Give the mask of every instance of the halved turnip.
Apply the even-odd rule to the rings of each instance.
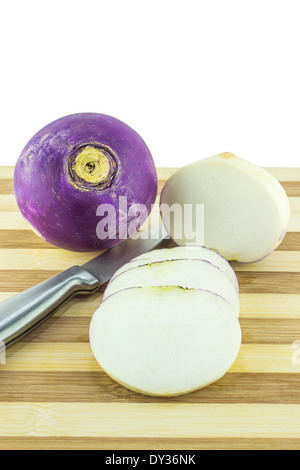
[[[127,288],[138,287],[165,286],[179,286],[185,288],[192,288],[210,291],[221,296],[231,304],[237,316],[239,316],[239,297],[235,286],[228,276],[217,267],[206,261],[195,259],[190,259],[186,260],[182,259],[181,260],[154,262],[154,263],[136,267],[126,271],[111,280],[107,287],[103,297],[105,299],[109,296]]]
[[[231,280],[235,285],[237,290],[239,290],[239,284],[235,272],[228,262],[219,254],[205,247],[189,246],[178,247],[155,250],[141,255],[135,258],[120,268],[114,275],[112,279],[131,268],[144,265],[155,262],[182,259],[192,259],[205,260],[216,266],[226,273]]]
[[[204,204],[204,245],[218,252],[227,259],[243,262],[255,262],[267,256],[280,244],[287,230],[290,213],[290,208],[288,198],[284,190],[278,181],[266,171],[230,153],[224,153],[213,157],[196,162],[179,170],[169,179],[163,189],[161,196],[161,209],[165,203],[169,206],[177,204],[183,209],[185,204],[190,204],[193,209],[194,217],[196,204]],[[162,209],[162,217],[165,227],[173,239],[180,245],[193,244],[195,240],[188,240],[183,232],[178,238],[174,221]],[[202,230],[203,226],[197,229]]]
[[[158,288],[152,287],[127,289],[108,297],[94,314],[90,328],[90,344],[95,357],[102,368],[114,379],[129,389],[148,395],[167,396],[184,394],[206,386],[220,379],[230,369],[238,354],[241,343],[241,332],[239,323],[229,303],[215,294],[199,290],[189,290],[176,287]]]

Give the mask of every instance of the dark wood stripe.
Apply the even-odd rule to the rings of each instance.
[[[59,342],[70,343],[74,342],[79,343],[89,343],[89,331],[90,317],[69,317],[65,318],[61,317],[52,317],[40,325],[20,341],[28,343],[48,343]],[[90,311],[91,317],[94,312],[94,308]],[[100,295],[99,297],[99,304],[100,302]]]
[[[300,294],[300,273],[282,272],[236,272],[240,286],[240,293],[265,293],[288,294]]]
[[[163,398],[150,397],[133,392],[115,382],[104,372],[99,369],[99,372],[17,372],[0,370],[0,402],[34,402],[45,403],[49,402],[90,403],[140,403],[225,404],[279,404],[296,405],[300,404],[300,374],[263,374],[229,373],[222,379],[208,387],[183,396]]]
[[[299,197],[300,195],[300,182],[281,182],[281,184],[289,197]]]
[[[32,230],[0,230],[0,248],[15,249],[17,248],[21,249],[25,248],[38,249],[55,249],[56,247],[46,242],[35,234]],[[281,244],[277,249],[277,251],[300,251],[300,232],[288,232]],[[170,248],[176,245],[171,240],[167,240],[162,243],[161,248]]]
[[[25,248],[38,249],[55,249],[56,247],[46,242],[35,234],[32,230],[0,230],[0,248],[14,249],[18,248],[21,249]],[[300,251],[300,232],[290,232],[286,234],[284,239],[280,245],[277,249],[277,251]],[[172,240],[167,240],[162,243],[161,248],[170,248],[176,245]]]
[[[54,249],[55,247],[46,242],[35,234],[32,230],[0,230],[0,248],[13,249]]]
[[[289,319],[288,321],[285,319],[262,319],[258,318],[254,319],[245,319],[240,319],[241,326],[243,334],[243,344],[286,344],[290,345],[295,341],[300,339],[300,321]]]
[[[33,270],[0,270],[0,292],[20,292],[48,279],[60,273],[62,271],[44,270],[37,271]],[[103,293],[105,288],[104,284],[99,291],[99,293]],[[0,264],[1,266],[1,259]]]
[[[277,251],[300,251],[300,232],[288,232],[281,243],[277,249]],[[300,271],[300,266],[299,269]]]
[[[32,230],[0,230],[0,248],[13,249],[56,249],[56,247],[46,242],[35,234]],[[174,242],[170,240],[165,240],[160,246],[160,248],[168,248],[175,246]]]
[[[0,194],[14,194],[14,191],[13,180],[9,179],[0,179]]]
[[[240,321],[243,333],[243,344],[291,344],[295,341],[300,339],[300,321],[296,320],[274,319],[241,319]],[[22,339],[22,342],[52,343],[59,342],[70,343],[74,342],[81,343],[89,343],[89,331],[90,317],[53,317],[48,319],[48,320]],[[94,307],[89,312],[91,317],[94,312]],[[100,302],[100,294],[99,296],[99,304]],[[69,311],[72,311],[71,306]]]
[[[240,284],[240,293],[266,293],[289,294],[300,294],[300,273],[280,272],[237,272],[237,276]],[[38,271],[30,270],[0,270],[0,292],[20,292],[59,273],[59,271],[43,270]],[[104,288],[102,287],[102,293]]]
[[[183,451],[194,450],[300,450],[300,439],[292,439],[272,438],[266,439],[252,438],[208,438],[204,439],[186,438],[181,439],[155,438],[150,439],[146,438],[93,438],[79,437],[75,438],[55,437],[22,437],[18,438],[8,437],[1,437],[0,444],[0,450],[104,450],[108,451],[125,450],[179,450]]]

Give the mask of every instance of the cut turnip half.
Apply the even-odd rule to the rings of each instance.
[[[155,250],[141,255],[135,258],[131,261],[123,266],[114,274],[113,278],[126,271],[131,268],[144,265],[155,262],[182,259],[195,259],[208,261],[212,264],[224,271],[235,285],[238,291],[239,289],[239,284],[235,272],[228,262],[219,254],[205,247],[187,246],[183,247],[178,247]]]
[[[195,259],[184,260],[163,261],[136,267],[124,272],[110,281],[104,294],[104,299],[117,292],[128,288],[137,287],[168,286],[179,286],[185,288],[203,289],[212,292],[221,296],[231,304],[237,316],[239,316],[239,296],[234,284],[227,275],[217,267],[206,261]]]
[[[228,302],[212,293],[199,290],[189,290],[176,287],[153,288],[133,288],[116,293],[105,300],[93,316],[90,328],[90,344],[95,357],[102,368],[115,380],[130,389],[147,395],[167,396],[184,394],[206,386],[220,379],[230,369],[238,354],[241,343],[241,332],[238,320]]]
[[[204,230],[204,245],[218,252],[227,259],[243,262],[255,262],[267,256],[280,244],[287,230],[290,213],[288,197],[279,182],[265,170],[254,165],[229,153],[225,153],[202,160],[185,167],[176,172],[166,183],[161,194],[161,210],[163,222],[172,239],[179,245],[186,245],[197,244],[196,238],[192,240],[186,238],[184,230],[180,230],[181,219],[177,217],[168,217],[168,213],[163,210],[164,204],[170,207],[178,204],[183,212],[185,205],[190,205],[194,219],[193,224],[193,230],[197,226],[197,230]],[[204,227],[199,227],[195,220],[196,208],[198,204],[204,205]]]

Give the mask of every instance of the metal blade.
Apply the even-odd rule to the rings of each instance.
[[[139,232],[141,238],[135,239],[129,239],[114,247],[85,264],[82,267],[96,277],[102,284],[109,280],[116,271],[127,262],[139,255],[150,251],[158,246],[168,235],[162,224],[146,231]]]

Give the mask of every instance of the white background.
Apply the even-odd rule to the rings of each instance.
[[[263,166],[300,166],[300,0],[208,0],[204,1],[196,0],[53,0],[49,1],[21,0],[2,0],[0,6],[1,23],[0,28],[0,101],[1,165],[13,165],[27,142],[39,129],[51,121],[67,114],[90,111],[110,114],[124,121],[140,133],[147,143],[158,166],[178,166],[225,151],[230,151]]]

